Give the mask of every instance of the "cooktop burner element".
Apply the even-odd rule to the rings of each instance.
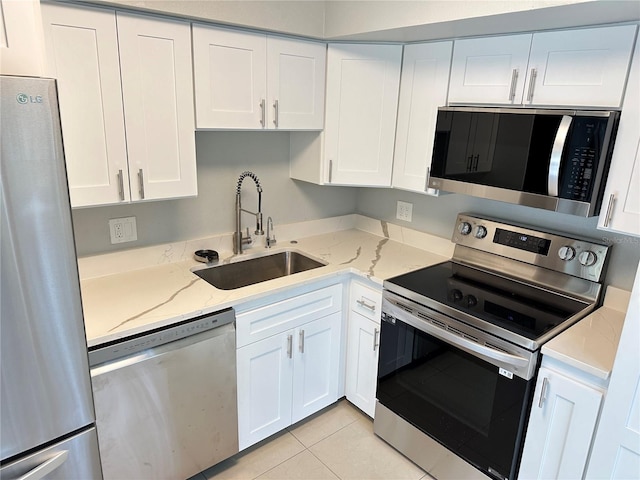
[[[452,239],[456,244],[453,258],[449,261],[405,274],[385,281],[383,288],[400,296],[532,351],[536,350],[545,342],[593,310],[599,298],[609,247],[595,242],[508,224],[499,221],[466,214],[459,214]]]

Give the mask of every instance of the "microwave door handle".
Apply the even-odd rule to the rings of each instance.
[[[547,190],[548,188],[548,195],[556,197],[559,195],[559,189],[560,171],[562,160],[562,155],[572,121],[573,117],[565,115],[562,118],[555,137],[550,158]]]

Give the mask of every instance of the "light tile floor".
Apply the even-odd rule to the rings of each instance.
[[[427,480],[431,478],[426,473],[373,434],[373,421],[344,399],[311,417],[269,438],[191,478],[190,480],[227,480],[231,479],[248,480],[260,479],[295,480],[376,480]]]

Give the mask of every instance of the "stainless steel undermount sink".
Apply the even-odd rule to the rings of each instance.
[[[295,251],[282,251],[280,252],[225,264],[208,267],[192,271],[198,276],[218,289],[230,290],[282,277],[325,266],[326,264],[313,259]]]

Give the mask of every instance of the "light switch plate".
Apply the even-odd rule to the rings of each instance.
[[[115,244],[136,241],[137,239],[137,234],[136,217],[125,217],[123,218],[109,219],[109,225],[111,241],[111,244]]]
[[[413,204],[411,203],[401,201],[397,201],[397,211],[396,218],[403,221],[412,222],[412,210]]]

